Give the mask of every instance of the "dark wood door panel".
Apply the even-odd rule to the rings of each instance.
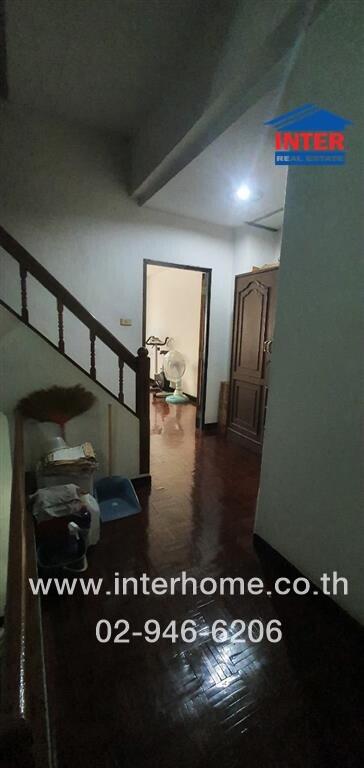
[[[237,276],[235,288],[233,334],[231,364],[228,434],[239,436],[243,444],[257,450],[261,449],[263,439],[269,375],[275,316],[277,268],[264,271]]]
[[[262,386],[253,383],[236,380],[233,380],[232,403],[230,426],[235,431],[252,439],[259,440],[262,390]]]
[[[237,321],[236,326],[234,360],[234,372],[254,378],[262,378],[263,358],[263,345],[266,327],[267,311],[268,288],[253,279],[247,286],[238,291],[236,299],[236,315]]]

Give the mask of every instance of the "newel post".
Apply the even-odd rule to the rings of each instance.
[[[150,395],[149,391],[150,377],[150,360],[147,349],[144,346],[138,349],[138,359],[136,374],[136,412],[139,419],[139,438],[140,474],[149,474],[150,470]]]

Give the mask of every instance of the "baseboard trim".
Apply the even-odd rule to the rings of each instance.
[[[218,423],[216,422],[212,422],[214,423],[208,423],[203,425],[203,431],[207,432],[208,433],[214,434],[217,432],[218,428]]]
[[[142,488],[150,490],[152,482],[152,478],[150,474],[142,474],[130,479],[133,486],[134,486],[135,490],[141,489]]]
[[[358,628],[363,634],[363,627],[359,621],[348,613],[344,608],[329,595],[324,594],[321,586],[312,581],[312,579],[301,571],[283,555],[258,534],[253,532],[253,544],[257,554],[267,558],[264,564],[264,576],[271,585],[273,585],[275,578],[279,576],[286,576],[292,581],[298,577],[302,577],[306,579],[310,582],[312,590],[318,591],[318,595],[313,596],[309,594],[303,597],[317,602],[319,599],[334,616],[335,613],[350,624]],[[276,595],[277,599],[281,601],[289,601],[290,595],[282,596]]]
[[[187,393],[185,393],[191,403],[196,405],[197,403],[197,397],[191,395]]]

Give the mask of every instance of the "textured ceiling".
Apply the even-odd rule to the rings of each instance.
[[[12,101],[52,114],[56,114],[70,120],[128,136],[136,129],[149,110],[163,99],[163,95],[184,76],[181,61],[187,50],[203,31],[207,18],[213,7],[219,8],[219,0],[7,0],[6,11],[9,96]]]
[[[219,59],[219,51],[237,0],[6,0],[7,66],[10,101],[70,120],[128,137],[144,125],[147,114],[170,102],[174,92],[178,93],[183,85],[205,72],[207,88],[210,70]],[[274,167],[272,130],[263,126],[263,122],[276,114],[279,89],[264,97],[150,199],[149,207],[231,227],[254,220],[283,207],[286,178],[285,169]],[[238,203],[235,194],[236,188],[243,182],[249,182],[261,194],[256,202]],[[244,10],[244,0],[238,6]]]

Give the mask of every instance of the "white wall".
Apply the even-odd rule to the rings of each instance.
[[[119,403],[114,400],[69,361],[64,358],[43,339],[27,327],[0,305],[0,408],[8,416],[11,430],[13,429],[13,412],[19,400],[35,390],[49,387],[55,384],[62,386],[73,386],[79,383],[96,396],[97,401],[89,411],[71,420],[66,426],[66,437],[68,445],[77,445],[87,440],[91,441],[95,449],[99,464],[98,476],[108,475],[108,404],[112,402],[113,474],[120,474],[129,477],[137,477],[139,473],[139,420]],[[37,461],[44,453],[50,436],[59,434],[59,428],[55,425],[46,423],[42,424],[29,420],[25,426],[25,459],[27,469],[34,469]]]
[[[3,103],[0,115],[1,204],[0,223],[16,238],[135,354],[142,341],[142,291],[144,258],[212,268],[210,343],[206,415],[206,422],[216,422],[220,381],[226,379],[229,363],[229,346],[232,303],[232,242],[229,230],[138,207],[126,194],[121,177],[122,158],[119,143],[94,132],[72,127],[61,121],[47,119]],[[89,358],[89,342],[86,333],[66,318],[66,344],[70,354],[87,367]],[[53,305],[54,325],[50,326],[49,298],[30,288],[31,319],[37,315],[40,328],[56,340],[56,313]],[[106,386],[117,391],[117,364],[99,344],[97,373]],[[12,286],[2,278],[1,295],[18,296],[17,276],[14,271]],[[133,383],[130,377],[126,379],[126,402],[132,406],[134,397]],[[120,317],[132,319],[132,328],[122,328],[119,324]]]
[[[363,568],[364,526],[361,485],[361,461],[362,451],[360,405],[362,401],[362,380],[361,359],[363,318],[361,296],[363,280],[363,210],[362,161],[363,157],[362,100],[363,81],[360,4],[350,3],[350,13],[346,0],[334,0],[311,29],[293,70],[283,108],[287,110],[310,100],[355,122],[346,132],[349,149],[344,167],[291,168],[288,177],[274,351],[256,531],[318,585],[323,572],[337,572],[349,580],[349,595],[333,598],[358,620],[364,621]]]
[[[247,225],[244,225],[234,230],[234,274],[241,274],[250,271],[253,266],[261,266],[272,263],[278,263],[280,258],[282,230],[275,232]]]
[[[147,296],[146,337],[153,335],[163,339],[167,336],[172,337],[174,341],[174,348],[181,352],[185,358],[186,364],[186,370],[183,380],[184,393],[197,397],[199,350],[200,316],[201,306],[202,273],[197,271],[162,267],[149,265],[147,271]],[[154,352],[150,352],[152,376],[155,372]],[[164,358],[159,355],[159,371]]]

